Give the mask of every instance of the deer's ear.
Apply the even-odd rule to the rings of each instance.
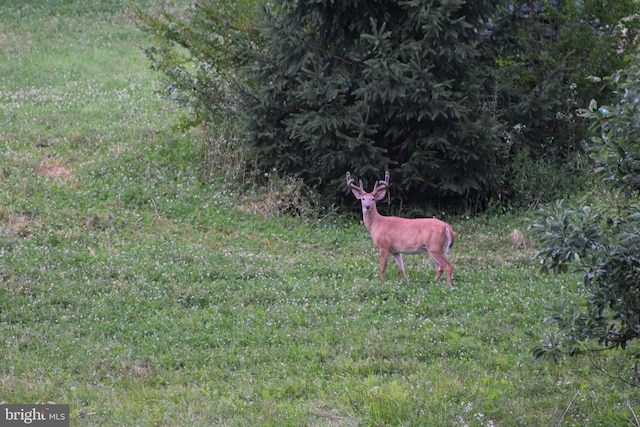
[[[354,186],[351,186],[351,189],[353,194],[356,199],[361,199],[365,193],[365,191],[361,188],[363,188],[363,184],[361,179],[359,182],[360,186],[359,188]]]
[[[386,187],[381,187],[383,188],[378,189],[373,193],[374,199],[374,200],[378,201],[383,199],[386,195]]]

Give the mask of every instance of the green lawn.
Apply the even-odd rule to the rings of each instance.
[[[454,289],[433,281],[435,270],[427,258],[406,257],[409,287],[391,263],[384,282],[377,277],[377,253],[357,215],[359,208],[321,218],[251,213],[254,200],[238,196],[233,184],[205,177],[199,132],[173,130],[184,111],[155,94],[159,81],[139,48],[145,37],[125,18],[123,1],[0,0],[0,378],[0,403],[69,403],[73,426],[300,426],[507,426],[554,425],[566,426],[639,425],[640,393],[596,371],[586,358],[570,358],[555,364],[533,359],[530,350],[547,332],[544,308],[563,297],[568,305],[584,299],[578,277],[541,274],[529,248],[512,248],[508,236],[514,227],[526,232],[526,221],[513,217],[448,218],[458,235],[451,257],[454,264]],[[188,0],[165,1],[169,10],[184,11]],[[158,11],[160,1],[142,3]]]

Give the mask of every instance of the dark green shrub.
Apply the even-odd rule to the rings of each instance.
[[[548,165],[543,172],[552,176],[555,169],[567,190],[563,193],[560,187],[543,187],[534,192],[523,191],[522,187],[531,185],[528,174],[508,174],[504,189],[506,200],[531,204],[537,200],[547,202],[573,194],[584,187],[584,177],[588,172],[582,159],[589,135],[589,123],[575,113],[595,97],[602,103],[615,102],[614,87],[609,80],[596,77],[608,76],[625,67],[632,61],[630,55],[637,51],[638,32],[637,5],[635,1],[603,2],[599,0],[571,1],[567,2],[522,0],[506,3],[495,23],[491,36],[492,42],[485,45],[496,62],[496,111],[507,123],[507,141],[510,146],[510,164],[518,161],[537,167]]]
[[[575,354],[594,348],[593,341],[605,348],[625,348],[640,337],[640,197],[638,190],[640,171],[638,152],[638,88],[638,65],[634,64],[623,72],[617,73],[612,79],[620,100],[615,106],[598,108],[594,101],[581,114],[595,123],[594,129],[600,133],[592,138],[592,155],[597,164],[596,173],[604,179],[603,191],[594,191],[578,200],[571,206],[565,206],[560,202],[539,210],[532,219],[531,229],[536,234],[539,248],[537,255],[544,267],[560,272],[571,266],[580,273],[589,297],[584,310],[559,304],[553,309],[548,319],[558,326],[555,338],[549,337],[544,344],[533,349],[536,356],[556,358],[563,353]]]

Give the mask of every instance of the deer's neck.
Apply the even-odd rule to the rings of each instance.
[[[368,212],[364,212],[363,215],[363,221],[367,229],[371,234],[371,231],[373,227],[376,222],[380,217],[380,215],[377,210],[375,204],[373,204]]]

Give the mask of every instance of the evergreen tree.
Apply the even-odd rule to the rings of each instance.
[[[460,201],[487,197],[500,187],[506,148],[500,138],[500,126],[491,108],[491,61],[485,61],[480,52],[489,16],[496,8],[496,0],[468,1],[388,0],[282,1],[267,15],[263,45],[248,52],[245,71],[251,76],[244,97],[249,126],[249,142],[257,152],[261,169],[300,176],[323,192],[345,193],[342,177],[347,169],[371,183],[389,169],[395,185],[391,196],[413,204],[439,200]]]

